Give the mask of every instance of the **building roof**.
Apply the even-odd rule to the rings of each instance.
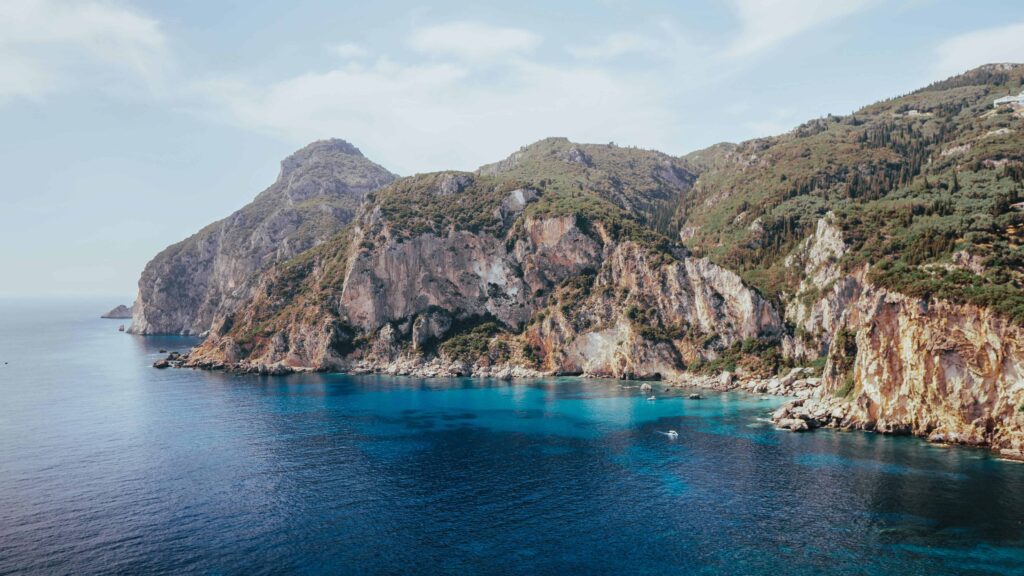
[[[996,106],[1003,104],[1024,103],[1024,89],[1022,92],[1015,96],[1011,95],[1002,97],[997,99],[992,104]]]

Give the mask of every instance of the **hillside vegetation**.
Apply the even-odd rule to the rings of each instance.
[[[993,308],[1019,321],[1024,321],[1022,225],[1024,213],[1018,204],[1024,197],[1024,111],[991,106],[994,99],[1024,90],[1021,65],[988,65],[900,97],[867,106],[847,116],[831,116],[810,121],[784,135],[732,145],[721,145],[685,156],[684,161],[702,174],[677,216],[687,246],[738,272],[748,281],[775,298],[794,291],[799,281],[782,264],[786,255],[813,230],[818,217],[834,211],[852,249],[843,264],[848,268],[867,262],[877,265],[872,278],[882,285],[914,296],[937,296]]]
[[[499,339],[524,352],[516,361],[538,365],[565,352],[571,341],[582,350],[592,342],[627,355],[631,367],[648,354],[669,366],[689,365],[710,371],[756,361],[777,368],[795,357],[814,358],[828,350],[831,334],[800,334],[795,326],[776,326],[789,306],[815,303],[830,287],[814,286],[814,293],[799,293],[804,271],[785,263],[827,213],[843,235],[842,271],[852,272],[870,263],[870,281],[913,298],[936,298],[979,305],[1015,322],[1024,324],[1024,209],[1024,110],[993,108],[993,100],[1022,90],[1024,67],[993,64],[846,115],[815,119],[777,137],[714,146],[681,158],[613,144],[575,144],[561,137],[539,141],[475,172],[438,172],[402,178],[369,194],[354,223],[328,241],[281,264],[264,276],[260,292],[237,314],[227,315],[216,331],[252,358],[308,358],[311,354],[293,340],[318,341],[316,325],[326,326],[336,353],[375,347],[370,357],[395,358],[398,350],[433,351],[451,357],[481,353]],[[700,328],[698,320],[710,310],[723,315],[723,295],[749,293],[759,312],[749,318],[750,305],[739,305],[717,320],[743,318],[747,329],[734,322],[727,342],[713,322]],[[814,352],[780,353],[782,342],[803,338]],[[720,269],[696,262],[705,256]]]

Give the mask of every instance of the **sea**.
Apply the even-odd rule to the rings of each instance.
[[[653,401],[632,382],[570,378],[508,381],[310,374],[273,377],[150,367],[163,350],[185,351],[197,341],[185,337],[137,337],[116,330],[125,321],[99,319],[113,300],[65,299],[0,299],[0,574],[514,574],[941,575],[1024,574],[1024,464],[1000,460],[984,449],[934,446],[915,438],[823,430],[800,434],[776,431],[765,419],[785,399],[700,390],[703,400],[655,382]]]

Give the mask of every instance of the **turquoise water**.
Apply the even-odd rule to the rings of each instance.
[[[620,382],[561,379],[516,382],[309,375],[258,377],[150,368],[159,348],[184,349],[193,341],[183,338],[140,338],[116,332],[118,322],[95,318],[113,302],[0,302],[0,574],[100,573],[301,574],[571,573],[612,574],[1023,574],[1024,563],[1024,465],[992,459],[986,451],[931,446],[914,439],[828,431],[799,435],[775,431],[762,420],[781,400],[704,392],[706,400],[687,400],[687,391],[662,393],[654,403]],[[657,432],[678,429],[675,441]]]

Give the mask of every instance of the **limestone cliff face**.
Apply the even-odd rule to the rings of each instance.
[[[336,233],[350,221],[366,194],[392,181],[395,176],[363,157],[357,148],[342,140],[327,140],[313,143],[285,159],[276,182],[249,204],[225,219],[212,224],[191,237],[164,250],[148,263],[139,280],[139,294],[130,331],[141,334],[171,333],[200,334],[209,329],[216,315],[232,308],[249,294],[252,274],[273,263],[293,257]]]
[[[701,258],[686,257],[666,263],[634,242],[625,242],[609,248],[585,295],[575,291],[567,298],[558,297],[558,305],[550,307],[548,313],[526,333],[528,340],[537,344],[545,359],[543,366],[554,371],[621,378],[678,377],[690,363],[714,357],[717,350],[748,338],[778,335],[782,329],[778,313],[734,274]],[[714,339],[716,348],[707,349],[694,343],[693,335],[700,335],[702,340]]]
[[[621,225],[573,214],[550,214],[530,209],[545,200],[543,190],[527,186],[496,193],[491,176],[448,174],[422,177],[403,185],[417,187],[425,201],[470,202],[490,197],[485,230],[450,228],[410,233],[409,225],[399,225],[386,200],[392,189],[382,191],[383,200],[368,204],[350,231],[311,253],[302,262],[277,267],[265,276],[252,298],[235,312],[222,315],[207,341],[190,356],[192,365],[275,372],[300,369],[385,370],[397,365],[427,373],[568,373],[645,378],[668,377],[681,373],[689,362],[708,360],[733,343],[756,337],[778,337],[782,329],[779,313],[736,275],[702,258],[691,258],[679,247],[667,252],[650,243],[646,236],[629,237]],[[581,163],[579,153],[565,162]]]
[[[801,279],[797,293],[787,301],[785,311],[786,320],[795,326],[794,334],[784,339],[784,353],[793,358],[815,359],[827,353],[835,335],[844,324],[847,311],[863,290],[863,276],[845,273],[839,262],[848,251],[841,231],[835,223],[834,215],[830,213],[818,221],[814,231],[785,261],[785,266],[796,272]]]
[[[840,373],[835,367],[848,362],[842,350],[834,349],[826,369],[826,391],[850,399],[843,425],[888,432],[917,434],[941,441],[989,445],[1020,450],[1024,445],[1024,332],[986,309],[938,300],[914,299],[886,290],[869,287],[849,310],[846,329],[855,335],[855,354],[846,373]]]
[[[872,284],[867,264],[844,274],[836,263],[846,251],[841,232],[828,216],[820,221],[815,232],[786,263],[798,267],[806,274],[800,290],[787,307],[787,318],[797,326],[801,336],[787,340],[787,352],[794,355],[827,354],[822,390],[800,408],[806,416],[826,425],[919,435],[938,441],[986,445],[1020,451],[1024,444],[1024,330],[985,308],[938,299],[912,298]]]
[[[531,294],[514,258],[508,254],[504,241],[487,234],[476,234],[465,231],[455,231],[443,237],[430,233],[419,235],[408,240],[395,238],[386,232],[378,236],[372,248],[364,247],[356,251],[351,261],[339,299],[339,307],[344,310],[347,321],[365,331],[374,331],[386,323],[415,317],[423,311],[437,307],[462,316],[492,316],[512,327],[519,327],[528,319],[532,309]],[[367,231],[360,227],[354,234],[355,243],[365,244]],[[370,228],[375,224],[371,216]]]
[[[661,208],[681,203],[689,181],[666,173],[659,157],[646,165],[653,179],[646,186],[586,196],[581,184],[599,182],[600,150],[573,147],[567,151],[554,147],[544,158],[544,177],[524,179],[533,151],[525,150],[503,165],[473,174],[452,172],[417,176],[388,185],[362,206],[351,226],[293,258],[287,241],[277,242],[273,258],[249,267],[248,278],[221,285],[231,274],[169,274],[168,278],[190,277],[208,294],[220,290],[220,303],[209,308],[210,337],[187,358],[191,366],[274,373],[302,370],[376,371],[430,375],[531,375],[567,373],[620,378],[686,379],[691,368],[734,355],[749,344],[777,346],[794,362],[824,359],[822,378],[802,378],[800,405],[778,416],[791,427],[824,425],[923,435],[933,440],[990,445],[1024,454],[1024,330],[988,309],[935,298],[914,298],[874,284],[870,264],[849,265],[850,249],[835,216],[827,214],[784,261],[787,273],[800,280],[794,294],[783,294],[785,324],[778,309],[734,273],[667,240],[653,229]],[[216,265],[224,247],[209,235],[185,246],[195,258],[165,260],[175,266]],[[644,204],[646,226],[621,214]],[[244,286],[229,306],[224,304],[224,286]],[[757,390],[785,389],[782,379],[767,379]],[[971,259],[955,257],[952,266],[977,266]],[[299,165],[282,169],[283,175],[302,170]],[[807,375],[798,367],[787,378]]]

